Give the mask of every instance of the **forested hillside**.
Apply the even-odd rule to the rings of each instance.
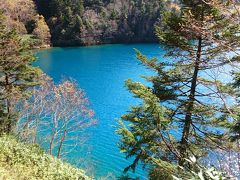
[[[6,17],[6,20],[10,27],[15,27],[21,34],[32,34],[38,41],[37,46],[43,46],[45,47],[51,44],[55,46],[70,46],[89,45],[111,43],[125,43],[148,42],[156,42],[157,40],[154,32],[154,28],[159,22],[161,12],[163,11],[162,1],[156,0],[47,0],[7,0],[0,4],[0,9]]]
[[[4,17],[3,21],[6,26],[10,29],[15,29],[19,34],[26,35],[32,35],[35,40],[34,45],[34,46],[39,47],[48,47],[50,44],[50,32],[48,27],[43,16],[39,15],[37,12],[35,3],[31,0],[4,0],[6,1],[1,1],[0,6],[0,13],[2,13]]]
[[[42,0],[35,0],[39,13],[44,16],[51,31],[53,45],[58,46],[89,45],[107,43],[117,43],[148,42],[153,42],[157,41],[154,31],[154,26],[158,21],[162,7],[161,5],[161,1],[157,0],[48,0],[50,1]]]

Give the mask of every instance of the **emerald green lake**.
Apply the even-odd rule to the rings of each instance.
[[[54,48],[46,50],[42,50],[36,53],[38,60],[35,64],[41,68],[44,72],[54,79],[57,84],[62,77],[70,77],[76,80],[80,88],[84,90],[90,102],[92,108],[96,113],[95,117],[98,121],[97,125],[88,129],[88,139],[81,149],[70,154],[66,159],[76,164],[80,167],[88,169],[89,173],[98,178],[106,175],[110,173],[117,177],[121,176],[124,168],[131,163],[131,159],[125,159],[125,155],[120,152],[117,145],[120,137],[115,134],[117,122],[116,119],[120,118],[123,114],[127,112],[130,106],[139,103],[137,99],[133,98],[132,96],[124,86],[124,81],[130,78],[136,81],[147,83],[140,75],[152,75],[152,72],[142,65],[136,58],[133,48],[136,48],[149,57],[160,57],[164,54],[164,50],[157,44],[135,44],[129,45],[118,44],[114,45],[107,45],[86,47],[70,48]],[[138,177],[141,179],[146,179],[147,171],[139,167],[135,173],[131,172],[127,173],[132,177]]]

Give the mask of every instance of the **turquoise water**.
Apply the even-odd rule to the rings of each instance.
[[[138,100],[133,98],[124,86],[124,81],[130,78],[136,81],[146,83],[141,77],[141,75],[150,75],[153,73],[141,64],[139,62],[136,58],[133,48],[136,48],[149,57],[159,57],[163,55],[164,51],[158,44],[142,44],[124,45],[118,44],[116,45],[107,45],[87,47],[71,48],[54,48],[38,52],[37,56],[39,59],[36,64],[38,66],[47,74],[53,78],[56,83],[58,83],[62,77],[70,77],[74,78],[85,92],[91,103],[91,108],[95,111],[98,124],[88,130],[89,134],[89,138],[85,145],[77,152],[72,153],[68,158],[69,161],[79,161],[80,167],[87,168],[90,174],[93,173],[95,177],[100,177],[108,175],[110,173],[117,177],[121,175],[123,170],[132,160],[126,160],[124,154],[120,153],[117,145],[119,138],[115,133],[117,123],[116,119],[120,118],[129,109],[130,105],[134,105],[138,103]],[[146,179],[146,171],[139,167],[134,174],[132,171],[128,174],[132,177],[140,177],[140,179]],[[85,159],[83,163],[81,157]]]

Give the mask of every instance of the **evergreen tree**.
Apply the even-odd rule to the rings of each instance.
[[[0,14],[0,109],[0,134],[5,133],[10,133],[16,121],[16,116],[17,114],[14,109],[15,104],[19,98],[23,97],[27,95],[27,91],[29,87],[36,85],[38,75],[40,74],[40,70],[31,66],[31,64],[35,59],[30,50],[29,39],[25,37],[21,37],[15,30],[10,29],[4,25],[4,17]]]
[[[151,169],[149,174],[152,179],[172,179],[171,175],[178,172],[176,165],[190,167],[190,163],[187,163],[186,158],[193,155],[198,158],[202,157],[207,154],[209,150],[213,150],[222,146],[231,123],[227,117],[229,113],[229,106],[226,99],[231,96],[236,96],[231,87],[227,86],[221,78],[220,68],[225,68],[229,65],[239,60],[238,53],[240,41],[239,30],[240,30],[239,19],[238,4],[232,1],[209,0],[205,1],[201,0],[182,0],[179,5],[181,10],[170,11],[163,14],[163,24],[157,28],[157,34],[161,42],[167,46],[168,52],[166,56],[170,57],[159,61],[156,59],[149,59],[137,51],[137,56],[140,61],[149,68],[156,72],[157,75],[145,78],[152,83],[151,87],[129,80],[125,83],[129,90],[133,93],[135,97],[142,99],[143,103],[138,106],[132,107],[130,112],[122,117],[120,122],[120,126],[117,133],[122,136],[120,144],[120,149],[130,157],[134,156],[135,158],[132,164],[124,170],[134,169],[140,160],[146,165],[150,164]],[[129,125],[124,125],[123,121],[127,121]]]
[[[236,104],[229,110],[231,111],[230,115],[234,121],[234,122],[231,128],[231,132],[230,137],[233,142],[237,142],[238,148],[240,147],[240,101],[239,97],[240,97],[239,91],[240,85],[240,75],[239,71],[233,74],[234,76],[234,81],[231,85],[234,90],[235,90],[237,95],[236,100]],[[237,57],[240,59],[240,56]]]

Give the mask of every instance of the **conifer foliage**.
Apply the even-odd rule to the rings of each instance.
[[[227,117],[230,113],[230,103],[226,100],[230,97],[235,96],[235,92],[224,83],[223,74],[229,72],[230,65],[238,63],[239,57],[238,53],[240,45],[239,4],[234,1],[206,0],[181,0],[179,6],[181,8],[164,13],[162,17],[163,20],[161,26],[157,28],[157,34],[161,42],[167,45],[168,52],[165,58],[160,60],[156,59],[149,59],[137,51],[137,57],[141,62],[156,73],[157,75],[145,78],[153,84],[149,87],[131,80],[126,81],[126,85],[136,98],[144,100],[139,106],[132,107],[129,113],[124,115],[121,119],[119,128],[117,133],[122,136],[120,143],[120,149],[129,157],[135,157],[133,163],[124,170],[134,169],[139,161],[151,166],[149,175],[153,179],[172,179],[172,174],[176,174],[178,171],[175,165],[190,167],[190,165],[186,159],[193,155],[198,158],[202,157],[207,154],[209,150],[213,150],[219,148],[224,148],[223,141],[226,145],[228,141],[226,134],[229,130],[230,125],[230,121]],[[128,121],[127,126],[123,123]]]
[[[22,36],[21,38],[16,31],[5,26],[4,21],[4,17],[0,15],[0,134],[5,133],[10,133],[16,121],[16,113],[14,109],[15,104],[19,98],[26,97],[28,88],[32,86],[36,85],[40,70],[31,66],[31,64],[35,59],[30,50],[29,42],[29,38]]]

